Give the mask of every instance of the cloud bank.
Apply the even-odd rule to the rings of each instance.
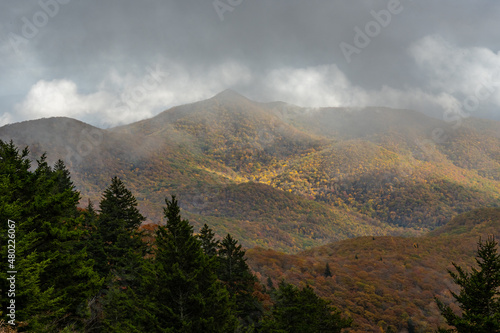
[[[139,3],[131,0],[111,1],[29,0],[25,2],[0,4],[0,113],[0,125],[23,120],[55,116],[68,116],[102,127],[110,127],[150,117],[172,106],[208,98],[229,87],[258,102],[279,100],[307,107],[330,106],[381,106],[416,109],[439,119],[450,112],[466,116],[500,119],[500,43],[498,39],[500,3],[492,0],[476,2],[444,0],[438,3],[401,0],[398,11],[371,33],[370,42],[347,61],[340,46],[344,43],[354,44],[357,32],[368,26],[376,28],[374,14],[388,11],[396,0],[366,2],[278,0],[266,3],[246,1],[227,3],[232,8],[220,15],[211,2],[155,0]]]

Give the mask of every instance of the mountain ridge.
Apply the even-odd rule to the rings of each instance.
[[[109,129],[100,129],[70,118],[52,118],[8,125],[0,128],[0,139],[31,147],[33,159],[46,150],[51,162],[61,158],[66,162],[83,197],[82,205],[89,199],[98,203],[102,191],[113,176],[119,176],[134,192],[149,223],[161,223],[159,212],[165,196],[177,193],[183,208],[197,225],[207,221],[218,223],[217,233],[236,232],[247,247],[258,245],[259,234],[269,238],[268,245],[287,251],[295,251],[335,240],[369,234],[402,234],[415,235],[438,227],[459,213],[484,206],[498,206],[500,199],[500,138],[495,135],[495,123],[472,119],[466,120],[463,127],[450,132],[449,142],[431,144],[428,151],[422,151],[417,142],[428,140],[434,128],[447,128],[445,122],[421,114],[417,111],[382,108],[363,108],[350,112],[340,108],[307,109],[280,102],[262,103],[253,101],[231,90],[227,90],[207,100],[173,107],[152,118]],[[255,216],[260,209],[249,202],[258,202],[260,193],[271,193],[286,192],[298,199],[291,212],[276,210],[282,220],[271,219],[275,233],[267,231],[265,221],[257,219],[249,224],[244,215]],[[237,217],[220,194],[232,190],[245,208]],[[339,215],[347,229],[323,217],[334,213]],[[299,207],[309,201],[311,219],[304,219]],[[238,186],[251,182],[266,185],[268,189],[252,186]],[[210,205],[223,208],[216,213],[210,209],[201,209]],[[284,241],[284,230],[290,231],[289,240]],[[322,221],[320,229],[313,221]],[[357,224],[360,228],[348,229]]]

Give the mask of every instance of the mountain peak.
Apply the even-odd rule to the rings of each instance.
[[[246,97],[231,89],[226,89],[213,97],[214,99],[228,101],[236,101],[240,100],[249,101]]]

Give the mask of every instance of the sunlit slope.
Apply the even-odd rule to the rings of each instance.
[[[477,171],[458,167],[452,162],[446,159],[434,162],[415,159],[411,153],[404,154],[392,151],[378,144],[363,140],[356,139],[333,143],[322,150],[293,161],[284,166],[276,173],[266,178],[273,186],[340,207],[359,212],[369,216],[398,226],[433,227],[440,225],[453,216],[472,209],[487,206],[498,206],[500,199],[500,186],[498,181],[482,177]]]
[[[240,233],[245,244],[276,244],[282,250],[300,249],[327,241],[360,235],[387,233],[392,234],[401,227],[411,232],[426,231],[442,224],[455,215],[479,207],[500,205],[500,184],[497,178],[499,137],[495,123],[471,119],[451,132],[442,122],[414,111],[373,108],[354,110],[335,108],[307,109],[280,103],[260,103],[252,101],[232,91],[226,91],[210,99],[169,109],[152,118],[124,126],[103,130],[70,118],[49,118],[0,127],[0,138],[31,147],[35,156],[46,150],[51,162],[59,158],[65,161],[82,196],[82,206],[90,198],[96,203],[113,176],[119,176],[138,198],[140,208],[151,223],[161,221],[164,198],[173,194],[178,195],[183,209],[197,221],[208,221],[219,226],[221,232]],[[270,206],[266,214],[264,198],[270,195],[286,201],[283,191],[309,206],[312,216],[324,216],[320,223],[309,224],[306,232],[299,228],[306,214],[300,204],[289,205],[290,213]],[[436,144],[428,141],[433,129],[446,128],[449,142]],[[239,198],[237,210],[222,194],[229,191]],[[250,181],[268,186],[246,185]]]
[[[270,103],[265,106],[285,121],[309,133],[315,133],[331,140],[323,149],[289,163],[276,174],[266,178],[273,186],[314,197],[318,200],[346,207],[396,225],[434,227],[459,213],[483,206],[498,206],[500,201],[500,184],[498,176],[500,169],[500,122],[472,119],[463,120],[459,127],[414,111],[383,108],[330,108],[308,109],[280,103]]]

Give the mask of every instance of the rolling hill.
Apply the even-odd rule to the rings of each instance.
[[[493,235],[498,239],[500,235],[500,208],[487,208],[472,211],[457,216],[448,223],[428,235],[420,237],[361,237],[345,240],[314,248],[295,254],[286,254],[267,249],[255,248],[247,251],[248,262],[263,284],[267,285],[268,277],[276,285],[283,279],[298,286],[311,285],[319,295],[328,299],[345,313],[354,319],[354,325],[350,332],[409,332],[411,326],[414,332],[430,332],[445,324],[434,301],[435,296],[448,303],[453,301],[448,289],[456,291],[457,286],[453,284],[447,270],[453,270],[452,262],[468,268],[475,265],[474,259],[478,240]],[[332,276],[325,276],[326,263],[330,268]]]

